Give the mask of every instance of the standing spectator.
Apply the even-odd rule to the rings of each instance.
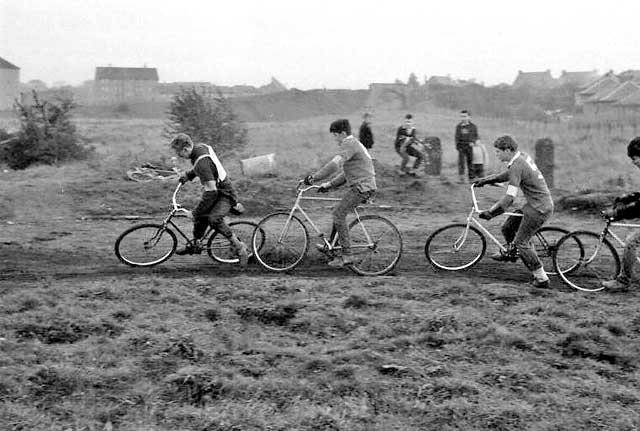
[[[408,173],[411,173],[407,166],[410,156],[407,151],[408,146],[415,137],[416,130],[413,124],[412,114],[406,114],[405,117],[404,123],[398,128],[395,143],[395,150],[401,158],[401,163],[399,173],[400,175],[404,175]]]
[[[364,146],[368,150],[370,150],[374,144],[374,139],[372,131],[370,126],[371,118],[371,114],[365,112],[363,116],[363,121],[360,127],[359,132],[359,140]]]
[[[473,179],[483,177],[485,176],[485,165],[489,163],[488,154],[485,146],[479,139],[471,144],[472,149],[472,153],[471,178]]]
[[[463,110],[460,112],[461,122],[456,126],[455,133],[455,142],[458,153],[458,163],[459,183],[465,183],[466,181],[464,176],[465,172],[465,164],[467,168],[467,174],[470,181],[472,178],[472,149],[471,144],[476,142],[479,138],[476,125],[470,121],[471,113],[467,110]]]

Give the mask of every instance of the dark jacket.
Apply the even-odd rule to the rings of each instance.
[[[415,138],[416,134],[416,130],[414,126],[409,129],[407,129],[404,125],[399,127],[397,131],[395,143],[395,148],[397,152],[406,138]]]
[[[368,122],[363,121],[360,127],[359,132],[359,141],[368,149],[372,148],[374,144],[374,139],[373,134]]]
[[[614,202],[614,219],[617,220],[637,218],[640,217],[640,192],[633,193],[616,198]]]
[[[455,143],[457,149],[463,148],[469,145],[479,139],[478,133],[476,125],[470,122],[466,124],[460,123],[456,126],[455,133]]]

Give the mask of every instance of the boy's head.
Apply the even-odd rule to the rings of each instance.
[[[496,155],[499,160],[504,161],[508,161],[512,158],[514,153],[518,150],[518,144],[512,136],[508,135],[504,135],[497,138],[493,145],[496,150]]]
[[[179,133],[171,140],[170,146],[175,152],[177,156],[184,158],[188,158],[192,152],[194,144],[190,136],[184,133]]]
[[[406,127],[411,127],[413,124],[413,118],[412,114],[406,114],[405,117],[404,123]]]
[[[460,111],[460,117],[463,122],[467,122],[469,121],[471,116],[471,112],[465,109],[465,110]]]
[[[335,134],[339,135],[344,134],[344,137],[351,135],[351,127],[348,119],[337,119],[331,123],[329,130],[331,134]]]
[[[366,122],[370,121],[371,117],[371,114],[367,112],[366,111],[363,115],[363,120]]]
[[[627,154],[628,156],[636,167],[640,168],[640,136],[639,136],[632,139],[629,143],[627,147]]]

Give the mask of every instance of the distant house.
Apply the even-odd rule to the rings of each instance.
[[[20,90],[20,68],[0,57],[0,110],[8,110],[12,109],[14,101],[19,95]]]
[[[114,104],[134,102],[151,102],[157,99],[158,91],[158,73],[156,68],[106,67],[96,67],[92,100],[94,104],[102,105],[105,104]]]
[[[426,82],[427,85],[444,86],[460,86],[459,82],[455,79],[452,79],[450,75],[444,76],[438,76],[434,75],[429,78]]]
[[[518,71],[518,74],[512,85],[515,88],[549,89],[558,85],[557,80],[553,78],[549,69],[542,72],[528,72]]]
[[[596,80],[599,76],[597,70],[587,71],[578,71],[570,72],[563,70],[560,76],[557,81],[559,85],[568,85],[576,87],[583,87],[588,84]]]
[[[594,82],[586,88],[576,94],[576,106],[584,106],[589,101],[595,100],[606,95],[612,91],[620,84],[620,80],[613,74],[607,74]]]
[[[621,81],[631,81],[640,82],[640,70],[628,70],[618,74],[618,78],[619,77]]]
[[[584,113],[588,115],[595,115],[605,113],[613,113],[612,108],[614,104],[636,93],[640,92],[640,85],[637,84],[631,81],[627,81],[616,86],[613,90],[603,89],[598,92],[590,99],[585,102],[583,109]]]
[[[627,115],[631,114],[636,115],[640,112],[640,90],[619,100],[613,104],[614,109],[615,109],[617,114],[622,115]]]

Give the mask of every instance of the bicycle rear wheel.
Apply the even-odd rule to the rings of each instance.
[[[483,256],[486,251],[486,238],[476,227],[461,223],[447,225],[433,232],[427,239],[425,245],[425,254],[428,261],[437,268],[449,271],[455,271],[469,268],[476,264]]]
[[[212,259],[220,263],[234,264],[239,262],[239,258],[236,253],[229,240],[217,231],[214,231],[210,236],[207,245],[207,252]],[[235,221],[228,224],[229,226],[239,239],[241,241],[247,245],[249,252],[250,259],[253,255],[251,244],[252,236],[257,224],[249,221]],[[258,241],[259,248],[262,248],[264,241],[264,236],[262,231],[260,231]]]
[[[177,238],[173,231],[160,224],[141,224],[132,227],[124,231],[116,240],[114,248],[115,253],[119,260],[128,265],[136,267],[148,267],[156,265],[165,261],[171,257],[175,251],[177,246]]]
[[[358,274],[371,276],[376,275],[383,275],[391,271],[399,262],[402,252],[402,238],[399,231],[392,222],[385,218],[377,215],[365,215],[353,221],[349,226],[349,233],[351,244],[351,251],[355,262],[349,267]]]
[[[287,212],[277,212],[267,216],[260,221],[253,234],[251,244],[255,258],[262,266],[268,270],[276,272],[282,272],[291,270],[301,263],[308,250],[309,238],[307,228],[300,219]]]
[[[605,238],[601,239],[599,234],[587,231],[574,231],[562,237],[558,242],[553,260],[556,273],[566,285],[578,290],[590,292],[603,290],[602,281],[613,279],[620,273],[620,258],[614,246]]]
[[[532,242],[535,250],[545,270],[548,275],[557,275],[553,263],[553,254],[555,251],[557,243],[561,237],[570,232],[562,228],[551,226],[542,226],[535,234],[532,238]]]

